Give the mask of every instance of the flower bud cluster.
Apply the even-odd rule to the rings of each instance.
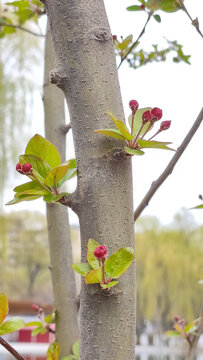
[[[17,162],[16,169],[20,174],[24,174],[27,175],[31,173],[32,169],[32,165],[30,163],[26,163],[21,166],[21,165],[22,164],[18,163]]]

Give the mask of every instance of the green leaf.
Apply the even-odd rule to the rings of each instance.
[[[19,203],[23,201],[31,201],[37,199],[41,197],[41,195],[35,195],[37,196],[33,195],[34,196],[28,195],[19,195],[12,200],[5,204],[8,205],[13,205]]]
[[[127,269],[128,269],[132,262],[134,257],[134,252],[133,248],[129,247],[125,247],[127,248],[121,248],[110,256],[108,259],[105,264],[105,272],[110,276],[113,278],[118,278],[125,273]]]
[[[159,23],[161,23],[161,18],[158,14],[154,14],[156,15],[153,15],[154,19]]]
[[[148,0],[146,3],[146,5],[149,9],[154,11],[155,10],[161,10],[167,12],[174,12],[180,9],[180,5],[179,5],[177,0]]]
[[[56,195],[50,192],[50,194],[48,191],[46,195],[44,195],[43,199],[45,202],[52,203],[59,203],[59,201],[61,198],[69,195],[69,193],[65,192],[60,193]]]
[[[25,164],[26,163],[30,163],[32,166],[33,170],[35,170],[34,175],[36,175],[42,183],[43,180],[47,175],[50,172],[51,168],[47,162],[41,158],[37,157],[33,155],[20,155],[19,157],[19,161],[21,165]]]
[[[69,164],[68,170],[67,171],[64,177],[57,183],[57,187],[60,188],[63,184],[66,181],[72,178],[77,175],[76,159],[71,159],[61,165],[65,164]]]
[[[60,360],[77,360],[77,359],[74,355],[70,355],[68,356],[62,357],[62,359]]]
[[[37,336],[35,335],[41,334],[43,335],[44,334],[49,330],[47,329],[41,324],[39,326],[32,330],[32,336]]]
[[[100,129],[98,130],[94,130],[95,133],[99,133],[104,135],[107,136],[115,138],[120,140],[125,141],[126,139],[120,132],[119,130],[115,129]]]
[[[75,271],[79,273],[80,275],[85,276],[88,272],[92,270],[92,267],[87,263],[79,263],[77,264],[73,264],[72,267]]]
[[[171,144],[171,142],[164,142],[152,141],[148,141],[143,139],[139,139],[138,141],[138,145],[139,144],[141,148],[150,148],[163,149],[175,151],[175,150],[167,146],[169,144]]]
[[[32,321],[27,323],[26,322],[25,327],[36,326],[41,326],[42,325],[40,321]]]
[[[25,150],[25,154],[31,154],[46,161],[52,168],[57,166],[61,164],[61,158],[59,153],[56,147],[50,142],[48,140],[37,134],[35,136],[30,139]]]
[[[184,328],[184,332],[187,333],[193,333],[197,330],[197,326],[194,322],[193,320],[192,322],[188,323]]]
[[[138,109],[136,113],[134,118],[133,129],[133,135],[136,136],[142,124],[142,114],[146,111],[150,111],[153,109],[150,107],[146,107],[148,108],[142,108]],[[141,137],[149,126],[149,123],[146,123],[142,129],[140,135]],[[132,121],[132,113],[128,118],[128,122],[131,129]],[[152,127],[151,130],[153,127],[152,125]]]
[[[29,193],[34,193],[32,192],[37,191],[44,190],[43,186],[39,183],[36,181],[30,181],[32,182],[28,182],[18,186],[14,188],[14,192],[19,193],[23,193],[24,191],[28,192],[26,191],[32,191]]]
[[[18,16],[20,23],[23,24],[28,20],[34,16],[35,14],[32,10],[28,9],[24,8],[26,9],[21,9],[23,10],[19,9],[19,10],[14,12],[14,14]]]
[[[4,293],[1,293],[0,296],[0,324],[2,323],[7,315],[9,310],[8,301]]]
[[[47,360],[57,360],[59,359],[60,351],[60,347],[58,343],[56,342],[52,342],[54,343],[50,344],[47,352]]]
[[[72,349],[73,351],[73,355],[74,353],[75,357],[79,359],[79,341],[76,341],[73,345]]]
[[[120,120],[115,117],[111,112],[107,112],[107,113],[111,118],[116,126],[120,132],[128,141],[133,139],[133,136],[129,133],[128,129],[124,123]]]
[[[128,36],[124,39],[123,40],[123,41],[118,43],[117,46],[117,48],[123,52],[124,51],[128,49],[128,47],[132,42],[133,37],[134,36],[130,35]]]
[[[202,209],[203,208],[203,204],[196,206],[190,209]]]
[[[95,249],[101,245],[94,240],[95,239],[90,238],[88,242],[88,247],[87,258],[88,262],[91,267],[91,268],[96,269],[99,267],[99,262],[97,258],[95,257],[94,252]]]
[[[45,317],[44,320],[47,324],[52,324],[56,322],[56,312],[54,311],[52,312]]]
[[[44,184],[50,186],[55,187],[53,186],[57,187],[57,183],[64,178],[66,174],[69,167],[69,163],[65,163],[67,164],[63,164],[59,165],[51,170],[46,177],[44,181]]]
[[[26,0],[19,0],[21,1],[17,1],[7,2],[6,5],[18,7],[19,9],[24,8],[28,8],[29,6],[29,2]]]
[[[100,286],[104,289],[112,287],[116,285],[117,285],[118,281],[112,281],[108,284],[100,284]]]
[[[129,154],[132,155],[144,155],[144,151],[130,148],[128,147],[124,147],[124,151]]]
[[[0,325],[0,336],[10,333],[14,332],[24,327],[25,325],[24,321],[21,318],[17,317],[15,318],[14,318],[5,322]]]
[[[180,332],[174,330],[170,330],[166,332],[166,335],[172,337],[176,336],[180,336]]]
[[[127,9],[125,10],[132,11],[143,11],[143,10],[140,6],[136,5],[134,5],[127,7]]]
[[[98,269],[89,271],[85,276],[85,283],[88,284],[100,283],[102,279],[102,269],[101,267],[99,268]]]

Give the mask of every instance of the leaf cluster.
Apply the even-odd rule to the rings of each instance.
[[[15,188],[14,189],[15,194],[13,199],[6,204],[10,205],[25,201],[37,199],[43,196],[44,202],[53,202],[58,203],[62,197],[69,195],[66,192],[59,193],[59,191],[64,182],[76,175],[76,161],[74,159],[61,163],[61,158],[59,152],[53,144],[41,136],[37,134],[31,138],[26,147],[25,154],[19,156],[19,162],[21,166],[24,164],[28,163],[32,165],[32,170],[27,176],[32,180]]]
[[[104,263],[104,273],[105,279],[103,279],[102,266],[101,261],[98,260],[94,254],[95,249],[101,245],[93,239],[89,238],[88,245],[87,258],[88,262],[86,263],[73,264],[72,266],[74,270],[83,276],[86,284],[94,284],[99,283],[102,289],[107,289],[114,286],[118,283],[117,279],[127,271],[133,260],[134,256],[134,252],[131,247],[121,248],[115,252],[106,259]]]
[[[11,319],[6,321],[4,321],[7,315],[9,310],[8,301],[4,293],[1,293],[0,296],[0,336],[14,332],[24,327],[25,325],[24,321],[21,318],[17,317]]]

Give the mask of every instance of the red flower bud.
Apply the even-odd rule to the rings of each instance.
[[[34,311],[38,311],[39,307],[37,304],[33,304],[32,307],[33,312]]]
[[[180,326],[184,326],[185,325],[185,321],[186,320],[182,319],[178,321],[178,323]]]
[[[23,163],[22,169],[23,173],[30,173],[31,168],[32,170],[32,165],[29,163],[25,163],[24,165]]]
[[[16,168],[17,171],[22,174],[23,173],[22,168],[20,163],[17,163]]]
[[[117,40],[117,35],[113,35],[112,37],[114,41]]]
[[[145,5],[143,4],[139,6],[141,7],[140,8],[144,10],[145,9]]]
[[[171,121],[162,121],[160,125],[160,129],[161,131],[166,130],[170,127],[171,123]]]
[[[151,120],[152,119],[152,115],[150,111],[148,110],[149,111],[145,111],[142,115],[142,123],[145,124]]]
[[[98,259],[102,259],[107,253],[107,249],[105,245],[103,245],[98,247],[94,250],[94,254]]]
[[[131,109],[133,114],[134,112],[134,115],[137,110],[139,106],[138,102],[136,100],[132,100],[129,102],[129,106]]]
[[[153,119],[158,120],[160,120],[162,117],[162,110],[160,108],[156,108],[156,107],[152,109],[151,112],[153,116]]]
[[[174,321],[176,322],[180,320],[178,319],[180,319],[178,315],[176,315],[174,317]]]

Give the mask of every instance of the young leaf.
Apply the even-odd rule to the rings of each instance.
[[[47,329],[40,323],[39,327],[38,325],[35,329],[33,329],[31,334],[33,335],[31,336],[37,336],[35,335],[41,334],[43,335],[44,334],[49,330]]]
[[[192,209],[202,209],[203,208],[203,204],[199,205],[195,207],[191,208]]]
[[[127,7],[127,9],[125,10],[132,11],[142,11],[143,10],[140,6],[136,5],[134,5]]]
[[[59,165],[51,170],[46,177],[44,181],[44,184],[52,187],[57,186],[57,183],[61,180],[63,179],[66,174],[69,167],[69,166],[68,162],[67,164],[63,164]]]
[[[47,324],[51,324],[55,323],[56,319],[56,312],[54,311],[52,312],[45,317],[44,320]]]
[[[154,19],[159,23],[161,23],[161,18],[158,14],[154,14],[156,15],[153,15]]]
[[[122,41],[117,44],[117,48],[123,52],[125,50],[127,50],[129,45],[131,44],[133,37],[134,36],[130,35],[128,36]]]
[[[80,275],[85,276],[88,272],[92,270],[92,267],[87,263],[79,263],[77,264],[73,264],[72,267],[75,271],[79,273]]]
[[[25,327],[36,326],[41,326],[42,325],[40,321],[32,321],[27,323],[26,322]]]
[[[21,318],[17,317],[15,318],[14,318],[5,322],[0,325],[0,336],[10,333],[14,332],[24,327],[25,325],[24,321]]]
[[[65,164],[69,164],[68,170],[67,171],[65,175],[57,184],[58,189],[62,186],[64,182],[72,178],[77,175],[76,159],[71,159],[61,165]]]
[[[89,271],[85,276],[85,283],[88,284],[100,283],[102,279],[102,269],[101,267],[99,268],[98,269]]]
[[[111,118],[116,126],[120,132],[128,141],[133,139],[133,136],[129,133],[128,129],[124,123],[120,120],[115,117],[114,116],[111,112],[107,112],[107,113]]]
[[[137,110],[134,118],[133,129],[133,135],[136,136],[142,124],[142,115],[145,111],[149,111],[153,109],[150,107],[146,107],[148,108],[142,108]],[[143,128],[140,134],[141,137],[145,132],[148,127],[149,127],[149,123],[146,123]],[[128,122],[131,129],[132,119],[132,113],[128,118]],[[152,129],[153,125],[151,128]]]
[[[166,332],[166,335],[171,337],[176,336],[180,336],[180,332],[178,331],[172,330],[170,330]]]
[[[28,182],[18,186],[14,188],[14,192],[19,193],[24,193],[22,192],[27,191],[31,190],[32,192],[44,189],[42,185],[36,181],[30,181],[32,182]]]
[[[0,296],[0,325],[3,322],[8,313],[9,308],[8,303],[8,301],[4,293],[1,293]]]
[[[193,320],[192,322],[188,323],[184,328],[184,332],[187,333],[193,333],[197,330],[197,326],[194,322]]]
[[[47,352],[47,360],[57,360],[59,359],[60,351],[60,347],[58,343],[56,342],[54,342],[50,344],[48,349]]]
[[[132,155],[144,155],[144,151],[130,148],[128,147],[124,147],[124,151],[129,154]]]
[[[113,278],[118,278],[128,269],[131,264],[133,260],[134,254],[133,248],[129,247],[125,247],[127,248],[121,248],[110,256],[107,260],[105,264],[105,272],[110,276]]]
[[[69,193],[63,192],[56,195],[50,192],[47,192],[46,196],[45,194],[43,198],[43,199],[45,202],[52,203],[59,203],[59,201],[61,198],[69,195]]]
[[[115,129],[100,129],[98,130],[94,130],[95,133],[99,133],[104,135],[107,136],[115,138],[120,140],[125,141],[126,139],[120,132],[119,130]]]
[[[79,341],[77,341],[73,344],[72,351],[73,349],[73,353],[78,360],[79,358]]]
[[[56,147],[50,142],[48,140],[37,134],[36,135],[32,137],[28,143],[26,148],[25,150],[25,154],[31,154],[46,161],[51,167],[55,167],[61,164],[61,158],[59,153]]]
[[[87,258],[88,262],[91,267],[91,268],[95,269],[99,268],[99,262],[97,258],[95,257],[94,252],[95,249],[101,245],[94,240],[95,239],[90,238],[88,242],[88,247]]]
[[[100,284],[100,286],[104,289],[112,287],[116,285],[117,285],[118,281],[111,281],[110,283],[106,284]]]
[[[148,148],[165,149],[175,151],[175,150],[167,146],[169,144],[171,144],[171,142],[164,142],[152,141],[148,141],[143,139],[139,139],[138,141],[138,145],[139,144],[141,148]]]
[[[25,164],[26,163],[30,163],[32,166],[33,170],[35,170],[40,176],[39,180],[42,181],[47,175],[50,172],[51,168],[47,162],[41,158],[37,157],[33,155],[20,155],[19,157],[19,161],[21,165]]]
[[[23,201],[31,201],[37,199],[41,197],[41,195],[20,195],[18,193],[17,193],[15,198],[7,203],[5,204],[7,205],[11,205],[19,203]],[[19,195],[17,196],[16,196],[17,194]]]

